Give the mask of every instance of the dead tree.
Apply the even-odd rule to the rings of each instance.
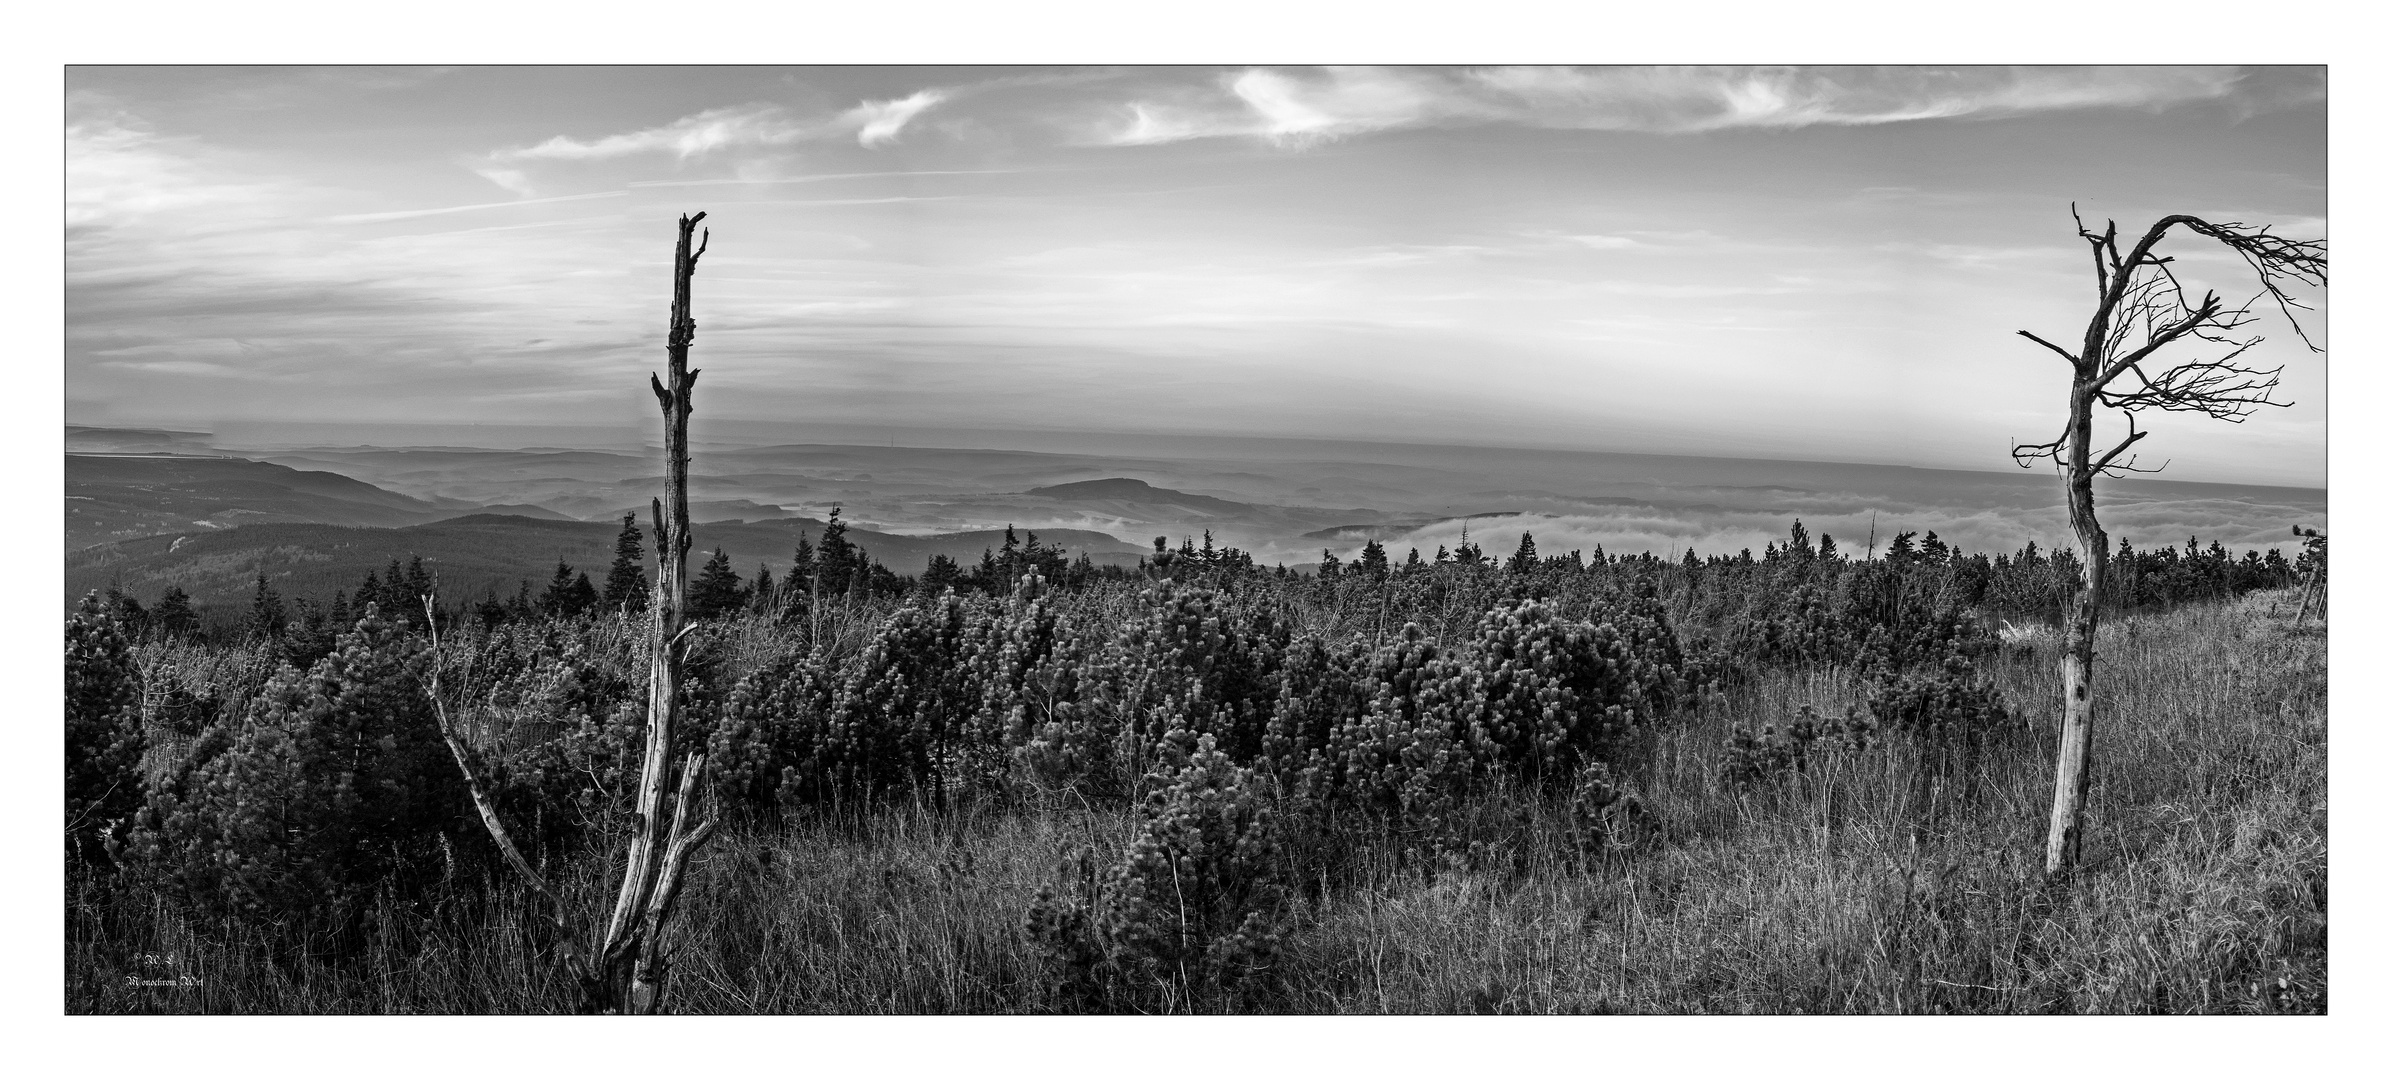
[[[659,566],[650,612],[651,682],[641,778],[634,808],[634,830],[621,883],[611,912],[587,957],[575,955],[566,933],[562,960],[581,987],[586,1012],[655,1013],[662,1007],[667,976],[661,943],[692,856],[718,827],[712,800],[698,792],[705,755],[690,753],[674,777],[671,751],[679,708],[684,640],[691,626],[683,620],[690,546],[687,493],[689,397],[698,372],[686,365],[696,326],[691,314],[691,277],[708,238],[702,233],[693,251],[692,237],[705,213],[680,218],[667,349],[669,383],[650,377],[666,422],[667,492],[653,504]],[[558,928],[565,930],[563,901],[513,844],[473,758],[441,702],[436,655],[430,691],[447,744],[464,774],[477,811],[507,862],[548,901]],[[674,790],[669,816],[665,812],[666,788]]]
[[[2317,530],[2294,526],[2294,537],[2302,539],[2309,566],[2303,578],[2301,604],[2296,616],[2295,629],[2302,629],[2313,608],[2322,622],[2325,617],[2325,565],[2327,536]]]
[[[2023,329],[2018,333],[2065,359],[2071,374],[2066,425],[2055,440],[2012,447],[2012,457],[2023,467],[2050,458],[2061,473],[2070,520],[2083,560],[2082,579],[2069,614],[2062,653],[2063,722],[2045,864],[2046,876],[2061,876],[2076,864],[2081,844],[2081,818],[2088,777],[2093,645],[2106,578],[2107,538],[2094,513],[2093,478],[2159,470],[2138,468],[2129,450],[2150,433],[2136,427],[2136,415],[2145,410],[2188,412],[2239,423],[2260,405],[2286,405],[2272,399],[2283,366],[2261,367],[2239,362],[2262,338],[2251,330],[2260,302],[2272,302],[2311,351],[2319,351],[2292,312],[2307,309],[2285,291],[2292,284],[2321,288],[2327,283],[2325,243],[2284,239],[2263,228],[2175,214],[2157,221],[2122,255],[2115,221],[2096,234],[2077,216],[2077,235],[2091,246],[2097,302],[2078,349],[2071,351]],[[2255,272],[2261,289],[2251,300],[2233,307],[2208,290],[2196,302],[2157,245],[2178,228],[2223,244]],[[2123,412],[2128,432],[2122,440],[2097,452],[2092,441],[2096,406]]]

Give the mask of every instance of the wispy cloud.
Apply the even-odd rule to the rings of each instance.
[[[857,125],[859,143],[866,147],[874,147],[894,140],[902,129],[917,115],[944,100],[947,95],[937,90],[924,90],[900,99],[863,103],[843,115],[843,120]]]
[[[588,163],[668,155],[677,162],[721,156],[780,150],[802,142],[854,134],[861,147],[874,148],[893,142],[915,117],[950,97],[948,92],[931,88],[897,99],[864,102],[837,114],[809,118],[777,103],[753,103],[705,110],[658,126],[586,139],[561,134],[532,145],[498,149],[466,166],[499,187],[528,198],[537,193],[532,167],[550,163]],[[771,177],[741,178],[739,182],[780,182]]]
[[[819,174],[756,178],[725,178],[690,180],[634,181],[627,186],[634,188],[657,187],[687,187],[798,184],[860,179],[877,179],[897,177],[992,175],[1016,173],[1026,171],[1018,169],[947,169],[943,170],[907,170]]]
[[[587,140],[560,135],[531,146],[498,151],[493,157],[502,161],[554,160],[561,161],[590,161],[666,152],[683,159],[729,148],[789,145],[808,135],[808,129],[779,106],[765,103],[706,110],[664,125]]]
[[[2082,108],[2159,108],[2235,95],[2242,76],[2233,68],[2147,67],[2113,68],[1585,68],[1507,67],[1482,70],[1339,68],[1303,72],[1257,69],[1223,77],[1210,92],[1188,86],[1134,99],[1093,141],[1125,145],[1245,135],[1292,146],[1374,131],[1434,125],[1505,123],[1541,128],[1677,133],[1731,129],[1883,124],[1943,118],[1992,117]]]
[[[351,224],[385,222],[464,212],[619,197],[626,193],[622,191],[607,191],[545,198],[530,198],[504,202],[472,204],[423,209],[338,215],[325,219],[328,223]]]

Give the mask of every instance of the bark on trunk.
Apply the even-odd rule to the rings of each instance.
[[[590,1004],[599,1011],[652,1013],[661,1008],[665,976],[658,943],[688,857],[713,829],[712,819],[692,827],[693,791],[703,764],[703,755],[692,755],[683,764],[669,825],[665,813],[665,792],[673,782],[671,753],[678,714],[690,535],[687,504],[688,422],[696,374],[686,363],[696,327],[691,312],[691,278],[704,244],[691,245],[703,213],[680,219],[668,336],[666,381],[651,380],[664,420],[668,490],[652,507],[659,563],[650,614],[651,656],[646,743],[635,811],[635,824],[622,883],[594,965]]]
[[[2089,454],[2093,389],[2079,385],[2071,398],[2071,429],[2066,464],[2068,508],[2083,565],[2081,580],[2066,626],[2062,655],[2063,715],[2045,865],[2046,877],[2063,875],[2075,866],[2081,849],[2082,812],[2087,788],[2091,739],[2091,678],[2100,601],[2105,584],[2107,541],[2095,515]]]

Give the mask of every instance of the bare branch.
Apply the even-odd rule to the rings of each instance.
[[[2045,459],[2057,461],[2064,451],[2067,444],[2067,436],[2065,432],[2058,438],[2045,442],[2029,444],[2013,444],[2009,454],[2021,468],[2031,468],[2035,461]]]
[[[2286,280],[2318,289],[2327,285],[2327,262],[2325,241],[2294,241],[2273,234],[2269,227],[2252,228],[2239,222],[2212,223],[2188,217],[2187,226],[2232,248],[2258,276],[2264,289],[2311,352],[2323,351],[2306,333],[2292,309],[2310,310],[2289,296],[2283,287]]]
[[[2075,355],[2048,341],[2026,330],[2018,330],[2018,334],[2052,351],[2068,361],[2072,366],[2080,362]]]
[[[2133,412],[2127,414],[2129,433],[2127,437],[2104,454],[2090,466],[2090,472],[2095,475],[2101,475],[2112,468],[2117,458],[2130,447],[2147,436],[2149,432],[2136,430]],[[2141,470],[2133,468],[2133,458],[2116,467],[2122,471],[2133,471],[2154,472],[2159,470]]]
[[[446,711],[440,687],[440,645],[435,604],[432,595],[423,598],[432,645],[432,663],[428,696],[434,706],[441,734],[463,776],[478,814],[505,860],[533,889],[549,903],[552,919],[560,931],[567,930],[564,902],[522,854],[498,815],[496,804],[473,762],[473,756],[459,736]],[[570,968],[575,962],[568,950],[566,961]],[[564,938],[570,951],[568,935]]]

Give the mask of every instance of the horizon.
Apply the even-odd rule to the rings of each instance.
[[[700,454],[731,449],[826,448],[953,450],[1061,456],[1087,452],[1053,445],[1053,441],[1084,439],[1234,443],[1257,449],[1271,443],[1308,444],[1332,447],[1509,452],[1619,458],[1646,458],[1796,466],[1807,465],[1930,472],[1950,472],[2012,477],[2025,473],[2043,475],[2044,469],[1984,468],[1773,456],[1747,456],[1590,450],[1557,446],[1486,443],[1407,442],[1387,440],[1183,434],[1162,436],[1130,431],[1030,429],[999,433],[1026,442],[1048,441],[1046,448],[965,441],[959,435],[973,429],[948,429],[951,442],[870,442],[830,439],[765,439],[718,436],[711,439],[693,423],[693,451]],[[66,427],[96,431],[140,431],[208,437],[210,448],[259,451],[338,450],[442,451],[463,450],[522,452],[627,452],[636,446],[625,442],[524,441],[524,437],[477,442],[328,441],[309,439],[259,439],[254,432],[233,439],[205,430],[131,427],[69,423]],[[2330,489],[2322,482],[2316,485],[2179,479],[2159,474],[2098,478],[2104,488],[2114,484],[2282,490],[2324,494]],[[385,433],[408,427],[457,431],[454,425],[371,424]],[[69,454],[160,456],[166,452],[68,450]],[[661,440],[636,442],[638,451],[662,453]],[[530,432],[538,426],[508,425],[507,430]],[[574,425],[556,430],[595,431],[593,427]],[[289,425],[304,428],[335,425]]]

